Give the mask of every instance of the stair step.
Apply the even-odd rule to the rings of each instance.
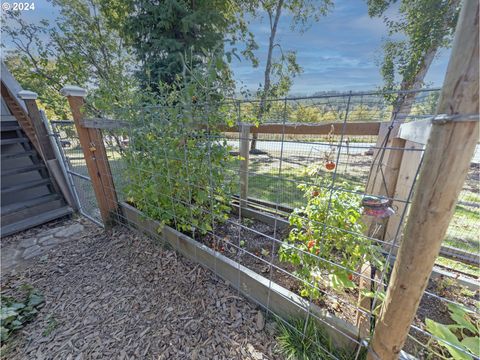
[[[1,115],[1,120],[3,126],[3,124],[7,124],[9,125],[17,123],[17,121],[14,115]]]
[[[24,157],[36,155],[36,151],[31,150],[27,151],[26,149],[26,151],[15,153],[10,154],[6,153],[2,153],[1,158],[2,159],[8,159]]]
[[[29,228],[34,227],[59,218],[64,216],[71,215],[73,212],[71,208],[67,206],[64,206],[45,212],[39,214],[28,218],[25,218],[17,222],[6,225],[1,227],[1,236],[3,237]]]
[[[2,124],[0,128],[0,131],[3,132],[14,131],[21,130],[20,126],[17,124]]]
[[[36,205],[20,209],[21,210],[4,215],[2,214],[1,222],[2,226],[6,226],[20,221],[25,219],[30,218],[49,211],[57,209],[66,205],[60,198],[57,199],[53,200]]]
[[[60,196],[57,194],[50,194],[44,195],[39,197],[28,200],[7,205],[1,207],[1,212],[2,218],[7,215],[16,212],[49,202],[59,200]]]
[[[16,174],[39,170],[45,168],[45,165],[41,164],[33,164],[35,165],[31,165],[10,169],[6,170],[2,170],[2,174],[1,172],[2,177],[7,176],[16,175]]]
[[[0,144],[1,146],[6,145],[21,143],[27,143],[29,140],[27,138],[23,137],[16,137],[18,138],[6,139],[2,139],[0,140]]]
[[[13,186],[5,187],[1,189],[1,194],[29,189],[49,184],[50,183],[50,179],[40,179],[38,180],[30,181],[19,184]]]

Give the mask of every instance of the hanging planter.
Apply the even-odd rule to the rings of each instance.
[[[362,199],[362,205],[364,209],[363,214],[365,215],[383,219],[389,217],[395,213],[394,209],[390,205],[390,201],[387,197],[367,195]]]

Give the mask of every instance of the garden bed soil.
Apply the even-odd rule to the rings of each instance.
[[[302,287],[302,281],[294,276],[295,268],[292,264],[281,262],[278,257],[279,243],[267,237],[278,238],[284,238],[288,236],[288,229],[278,230],[276,235],[272,226],[250,219],[244,219],[242,223],[250,229],[239,228],[239,218],[230,218],[229,222],[219,226],[215,230],[216,238],[208,234],[200,240],[210,248],[214,247],[226,256],[255,272],[273,281],[298,295]],[[320,285],[320,290],[325,296],[312,302],[329,311],[329,313],[351,323],[356,315],[356,310],[350,305],[356,303],[358,296],[358,292],[354,290],[348,290],[340,296],[327,287]]]
[[[220,359],[280,359],[274,338],[275,324],[265,319],[259,309],[209,271],[170,250],[164,249],[152,239],[120,226],[107,232],[89,223],[85,228],[85,234],[76,241],[52,250],[47,254],[33,261],[29,266],[3,274],[1,282],[3,296],[16,296],[22,284],[30,284],[45,296],[45,304],[36,318],[22,329],[12,335],[2,350],[2,358],[15,359]],[[21,235],[10,238],[2,239],[2,244],[20,239]]]
[[[228,222],[218,226],[215,230],[215,237],[210,234],[203,237],[199,240],[206,245],[219,251],[224,255],[259,274],[300,295],[301,281],[293,276],[295,269],[293,265],[280,261],[278,257],[279,244],[270,238],[285,239],[288,235],[288,229],[274,231],[274,227],[256,220],[244,218],[242,223],[245,227],[239,226],[240,221],[238,217],[231,217]],[[434,295],[425,294],[422,299],[413,324],[421,329],[425,329],[425,319],[428,318],[440,323],[447,324],[452,324],[446,303],[442,298],[462,304],[474,310],[477,308],[479,300],[479,291],[473,293],[456,284],[454,280],[445,278],[438,278],[429,282],[427,290]],[[313,302],[333,315],[355,325],[356,311],[355,307],[358,300],[358,290],[347,290],[343,292],[335,292],[327,286],[320,285],[319,289],[325,295]],[[418,345],[414,340],[408,339],[404,350],[408,353],[416,355],[420,359],[426,359],[427,355],[423,347]],[[418,331],[412,330],[410,334],[423,344],[427,343],[428,337]],[[358,284],[359,278],[354,276],[354,281]]]

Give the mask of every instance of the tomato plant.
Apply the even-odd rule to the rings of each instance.
[[[322,278],[328,278],[330,286],[336,289],[351,288],[355,287],[352,275],[352,271],[357,271],[364,262],[369,262],[378,268],[382,268],[380,248],[364,235],[365,226],[362,219],[361,196],[349,191],[330,190],[327,181],[315,180],[314,185],[299,185],[307,200],[306,206],[295,209],[289,217],[289,221],[292,228],[286,240],[279,251],[280,259],[296,265],[296,274],[310,284],[303,287],[301,295],[317,298],[321,295],[316,286]],[[348,184],[341,184],[342,189],[349,188]]]
[[[148,216],[183,232],[204,234],[212,230],[215,223],[223,221],[227,218],[230,210],[231,182],[227,174],[230,162],[234,160],[224,139],[216,128],[230,118],[229,109],[221,105],[219,94],[212,90],[213,84],[207,79],[198,84],[201,74],[197,74],[192,82],[176,87],[167,88],[165,97],[156,98],[154,106],[142,107],[136,112],[132,111],[132,129],[129,135],[129,145],[123,154],[126,164],[125,174],[127,179],[124,190],[127,200]]]

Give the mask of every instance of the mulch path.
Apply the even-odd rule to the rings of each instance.
[[[86,224],[84,235],[79,240],[54,249],[28,266],[2,275],[2,295],[14,295],[22,284],[31,284],[45,296],[45,305],[34,320],[10,338],[4,353],[5,359],[231,359],[282,359],[276,352],[276,344],[274,338],[275,324],[265,319],[256,306],[241,296],[210,272],[137,232],[121,227],[106,232],[93,225]]]

